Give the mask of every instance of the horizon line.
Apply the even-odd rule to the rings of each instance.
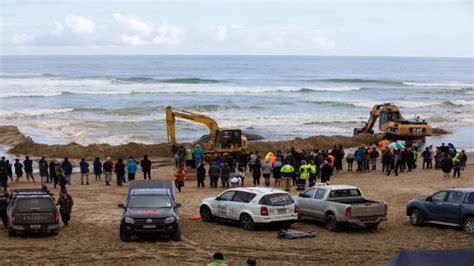
[[[12,56],[10,57],[31,56],[224,56],[245,56],[278,57],[278,56],[285,57],[367,57],[390,58],[429,58],[452,59],[474,59],[474,54],[472,57],[456,56],[429,56],[407,55],[325,55],[303,54],[190,54],[185,53],[181,54],[135,54],[132,53],[128,54],[0,54],[0,56],[5,57]]]

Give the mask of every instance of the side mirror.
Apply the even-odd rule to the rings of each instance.
[[[122,208],[125,209],[125,205],[123,203],[119,203],[121,204],[118,204],[118,208]]]
[[[432,197],[430,196],[429,195],[426,199],[426,201],[430,201],[431,202],[432,201]]]
[[[180,203],[176,203],[175,208],[181,208],[182,206],[182,204]]]
[[[299,197],[303,197],[303,193],[299,193]]]
[[[220,197],[218,195],[215,200],[220,200]]]

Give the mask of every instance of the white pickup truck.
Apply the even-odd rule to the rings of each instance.
[[[300,218],[314,219],[325,223],[326,228],[331,231],[338,231],[342,225],[346,225],[350,224],[365,227],[369,229],[377,229],[380,222],[387,220],[387,205],[385,202],[366,199],[363,195],[359,188],[347,185],[324,185],[313,187],[293,197],[299,208],[299,214]]]

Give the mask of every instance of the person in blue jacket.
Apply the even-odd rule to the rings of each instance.
[[[138,165],[138,163],[134,160],[133,156],[130,156],[128,160],[127,167],[128,177],[128,181],[130,181],[135,180],[135,176],[137,171]]]
[[[86,185],[89,185],[89,163],[83,158],[82,158],[80,163],[79,163],[81,175],[81,185],[85,184],[84,183],[83,180],[85,176],[86,178]]]
[[[195,162],[195,166],[198,167],[201,163],[203,156],[204,153],[202,149],[199,144],[197,144],[194,150],[194,156]]]
[[[365,151],[364,150],[362,146],[355,151],[354,158],[357,164],[357,172],[362,172],[363,159]]]
[[[70,162],[66,156],[64,159],[64,160],[61,165],[65,179],[66,183],[69,185],[71,185],[71,177],[73,170],[72,164]]]

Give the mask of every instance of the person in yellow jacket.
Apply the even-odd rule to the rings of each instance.
[[[311,165],[307,164],[305,160],[301,161],[301,165],[299,169],[299,176],[297,184],[297,190],[304,190],[306,185],[306,180],[308,180],[310,176],[311,169],[312,169]]]
[[[310,168],[309,186],[312,187],[316,184],[317,180],[316,181],[317,166],[315,164],[314,160],[311,160],[309,164]]]
[[[290,184],[295,171],[293,166],[287,162],[285,162],[285,163],[281,168],[280,172],[284,183],[285,189],[286,191],[290,191]]]

